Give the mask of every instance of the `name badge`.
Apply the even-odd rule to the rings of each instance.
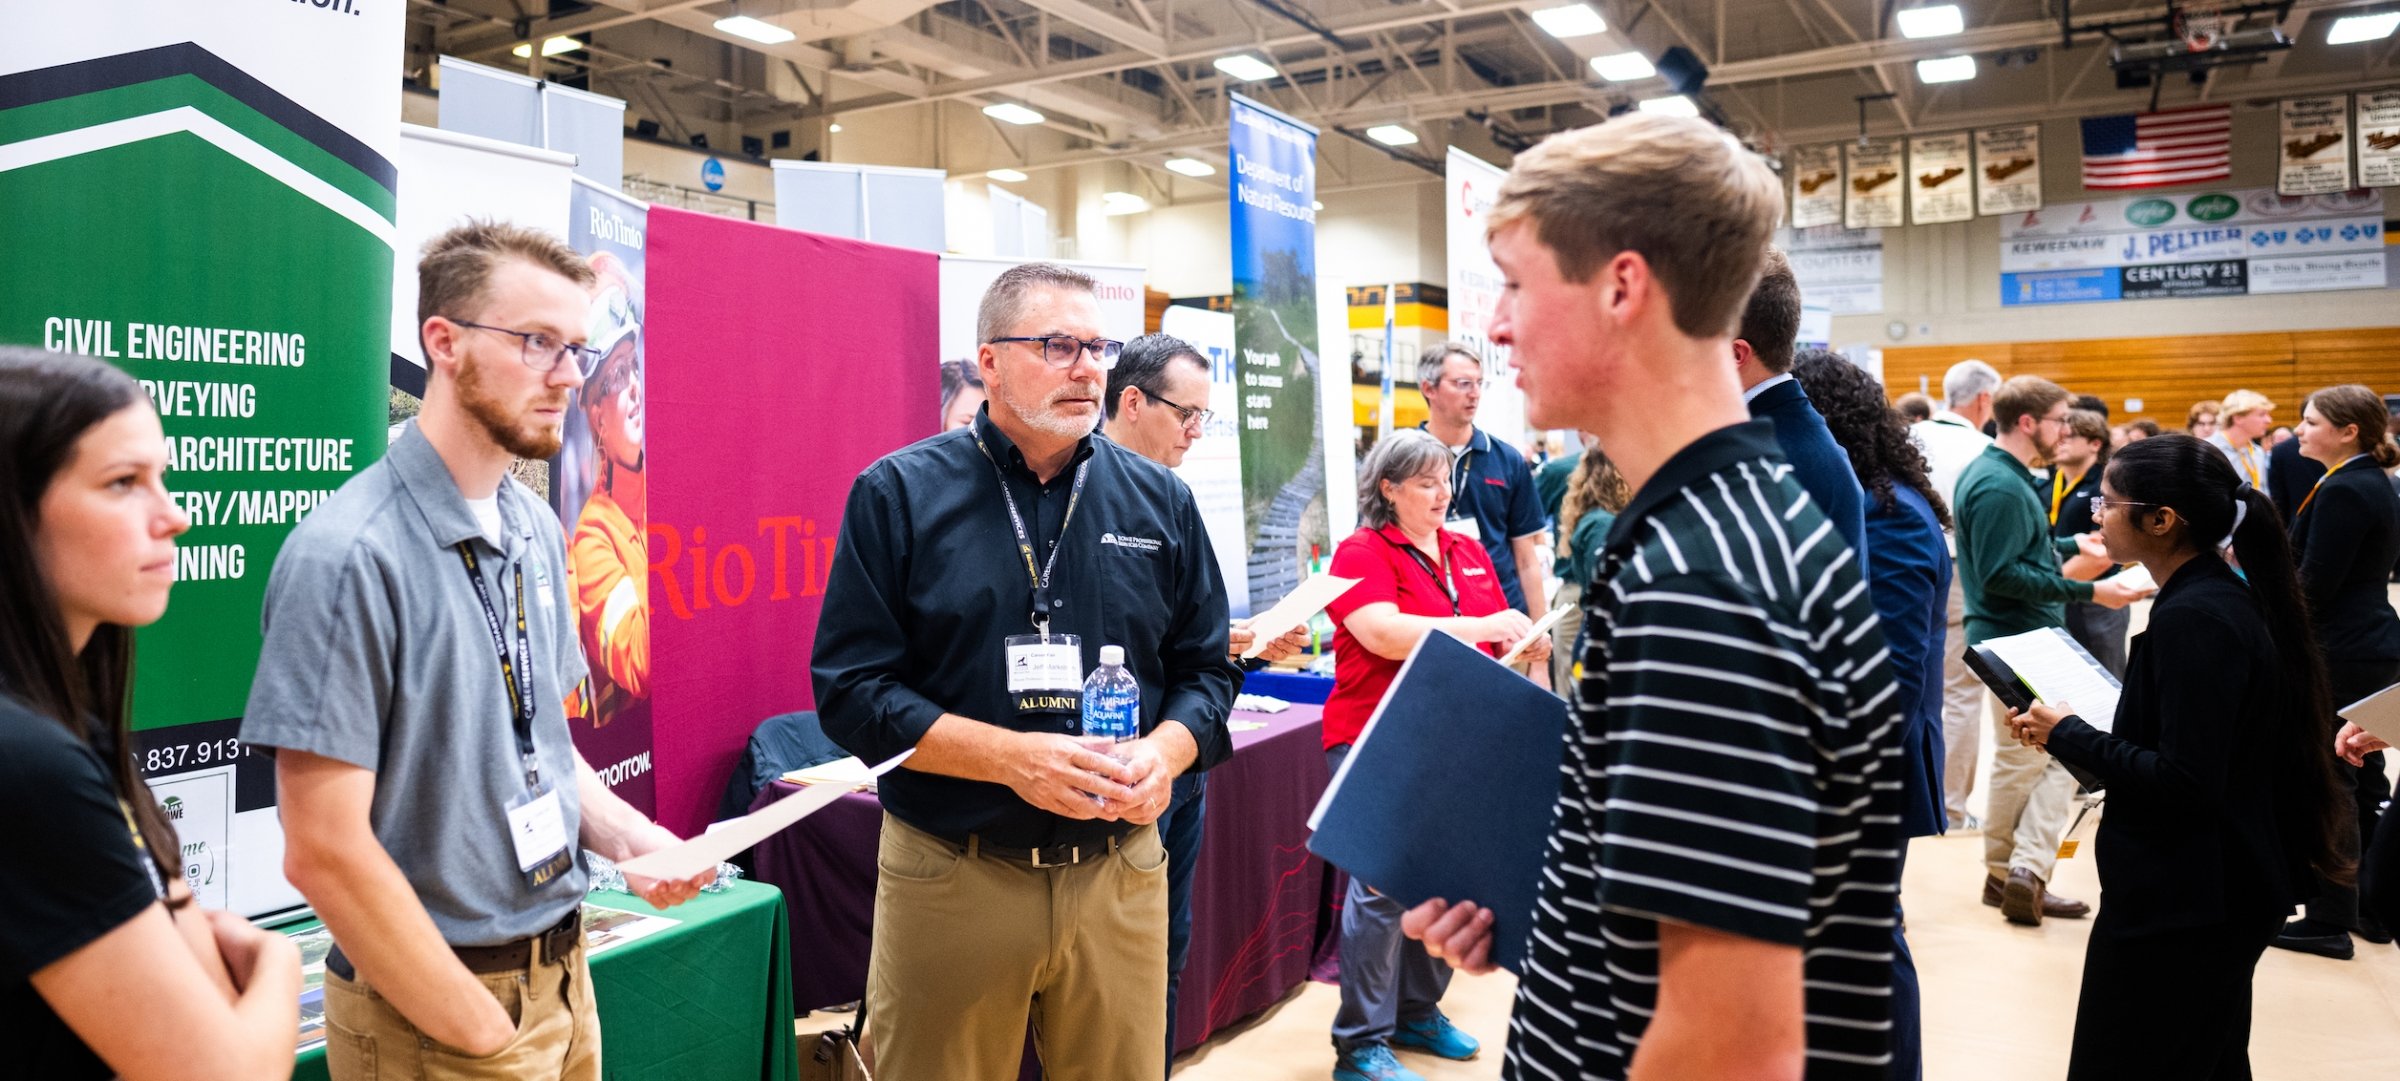
[[[1004,638],[1007,688],[1018,714],[1049,714],[1080,720],[1083,677],[1079,635],[1068,634],[1026,634]]]
[[[1443,528],[1472,540],[1481,541],[1479,520],[1472,517],[1446,519]]]
[[[545,785],[533,792],[522,793],[508,802],[507,817],[515,857],[529,887],[537,889],[547,885],[572,866],[572,853],[569,847],[559,795],[554,788]]]

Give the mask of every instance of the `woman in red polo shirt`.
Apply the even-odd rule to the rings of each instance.
[[[1323,709],[1323,730],[1330,766],[1336,771],[1414,646],[1430,631],[1447,632],[1499,656],[1529,634],[1532,623],[1524,613],[1509,607],[1488,554],[1477,540],[1442,528],[1450,500],[1451,453],[1442,443],[1421,431],[1401,430],[1380,439],[1359,468],[1359,530],[1337,546],[1329,573],[1361,581],[1327,608],[1334,622],[1335,686]],[[1353,878],[1344,901],[1341,946],[1341,1005],[1331,1032],[1337,1051],[1335,1081],[1422,1081],[1392,1056],[1396,1047],[1452,1059],[1472,1058],[1480,1046],[1437,1010],[1451,970],[1400,933],[1401,906]],[[1550,643],[1538,639],[1521,659],[1536,666],[1546,664]]]

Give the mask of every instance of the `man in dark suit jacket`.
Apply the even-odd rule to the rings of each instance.
[[[2299,503],[2327,471],[2326,466],[2300,454],[2299,442],[2296,437],[2274,447],[2269,451],[2268,477],[2270,494],[2287,526],[2292,523]]]
[[[1780,251],[1770,251],[1760,280],[1752,293],[1733,344],[1734,359],[1751,416],[1772,421],[1778,442],[1799,483],[1856,554],[1863,572],[1867,550],[1864,494],[1843,448],[1838,444],[1799,383],[1790,375],[1801,312],[1800,293],[1787,259]]]

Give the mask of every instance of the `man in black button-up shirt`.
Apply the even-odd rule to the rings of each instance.
[[[1164,468],[1093,434],[1116,342],[1104,342],[1091,280],[1064,268],[1036,263],[1006,272],[987,293],[980,311],[978,364],[991,398],[971,428],[944,433],[887,456],[864,471],[851,491],[816,640],[812,676],[827,735],[871,763],[914,748],[914,756],[880,785],[886,809],[867,1006],[876,1031],[877,1078],[889,1081],[1013,1074],[1030,1009],[1045,1062],[1061,1077],[1130,1078],[1164,1073],[1165,855],[1152,824],[1167,805],[1173,778],[1231,756],[1226,720],[1239,675],[1227,658],[1227,602],[1190,490]],[[1004,638],[1035,633],[1035,574],[1050,563],[1048,632],[1080,636],[1081,671],[1091,671],[1101,645],[1119,645],[1142,691],[1142,737],[1102,752],[1079,745],[1074,712],[1019,712],[1004,675]],[[1021,550],[1003,487],[1033,550]]]

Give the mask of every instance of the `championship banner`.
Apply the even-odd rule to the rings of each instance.
[[[2400,89],[2356,94],[2356,118],[2359,182],[2362,187],[2400,186]]]
[[[2040,153],[2041,125],[2037,124],[1978,130],[1974,133],[1976,172],[1976,199],[1978,215],[1992,216],[2038,210],[2042,204]]]
[[[1910,174],[1910,219],[1916,224],[1948,223],[1971,220],[1975,216],[1970,153],[1970,135],[1964,132],[1911,138],[1908,146]]]
[[[254,916],[301,902],[283,878],[271,758],[249,755],[237,735],[261,644],[260,605],[270,568],[293,524],[384,450],[400,83],[391,77],[403,43],[401,0],[201,5],[182,0],[121,0],[107,5],[15,4],[0,46],[0,251],[10,275],[0,294],[0,340],[107,358],[139,378],[159,410],[171,452],[166,482],[193,524],[177,545],[176,586],[165,618],[138,633],[133,706],[140,764],[183,842],[186,877],[202,904]]]
[[[2063,204],[2002,221],[2000,263],[2003,306],[2191,296],[2233,295],[2385,288],[2384,200],[2379,190],[2361,189],[2309,196],[2285,196],[2263,188],[2110,199]]]
[[[576,175],[573,179],[568,243],[589,262],[597,280],[586,330],[589,346],[603,354],[567,409],[564,440],[551,465],[550,502],[562,521],[580,642],[590,675],[569,713],[576,747],[611,791],[645,814],[655,813],[651,688],[651,625],[643,329],[648,206]]]
[[[649,489],[648,555],[656,819],[681,835],[696,834],[712,821],[732,770],[755,726],[771,715],[814,708],[809,653],[851,483],[876,458],[934,433],[939,261],[934,253],[833,238],[661,206],[647,216],[643,352],[659,369],[644,385]]]
[[[1297,585],[1313,549],[1331,550],[1325,527],[1326,465],[1320,422],[1315,220],[1315,129],[1237,94],[1230,101],[1229,148],[1235,167],[1235,192],[1230,202],[1235,336],[1241,387],[1240,417],[1244,518],[1250,529],[1247,548],[1249,602],[1253,610],[1271,606]]]
[[[2280,148],[2277,190],[2281,195],[2296,196],[2342,192],[2351,188],[2348,128],[2350,106],[2346,95],[2283,99],[2280,104]]]
[[[1507,172],[1453,146],[1447,150],[1446,190],[1449,339],[1470,345],[1481,359],[1486,382],[1475,425],[1513,445],[1522,445],[1527,432],[1525,399],[1509,366],[1510,349],[1490,343],[1487,334],[1504,282],[1486,243],[1486,219]],[[1415,357],[1393,358],[1413,375]]]
[[[1907,185],[1904,181],[1903,140],[1892,138],[1844,144],[1843,223],[1849,229],[1896,227],[1903,225],[1904,201]]]
[[[1210,364],[1209,410],[1213,413],[1202,434],[1174,471],[1191,490],[1218,563],[1232,612],[1237,618],[1251,614],[1246,567],[1247,558],[1241,461],[1240,403],[1242,396],[1235,346],[1235,320],[1232,314],[1183,305],[1172,305],[1162,315],[1161,332],[1181,339],[1199,350]]]
[[[1791,228],[1804,229],[1842,224],[1841,147],[1837,144],[1797,147],[1792,154],[1793,192],[1789,215]]]

